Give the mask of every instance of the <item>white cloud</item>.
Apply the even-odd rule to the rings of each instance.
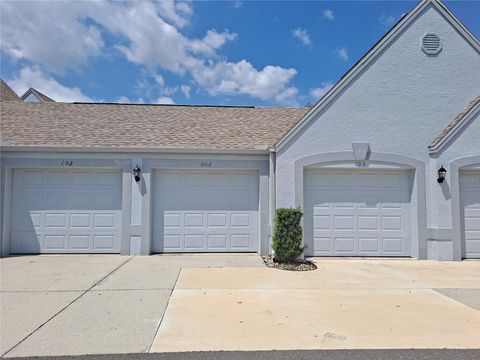
[[[180,88],[181,91],[187,100],[188,98],[189,100],[190,96],[191,87],[187,85],[181,85]]]
[[[51,77],[44,74],[40,69],[32,67],[25,67],[20,70],[19,74],[7,82],[17,94],[22,94],[31,87],[32,87],[58,102],[94,102],[91,98],[83,94],[79,88],[75,87],[67,87],[61,84]]]
[[[130,99],[127,97],[125,96],[121,96],[117,98],[114,102],[119,103],[131,103]]]
[[[338,58],[344,61],[347,61],[349,58],[348,49],[345,47],[340,47],[335,50]]]
[[[160,97],[153,102],[156,104],[166,104],[170,105],[175,104],[174,100],[172,98],[164,96]]]
[[[387,29],[393,26],[397,20],[397,19],[395,16],[386,14],[382,14],[378,19],[379,23],[386,29]]]
[[[300,40],[305,46],[309,46],[313,43],[312,42],[306,29],[297,28],[297,29],[292,30],[292,35],[296,38]]]
[[[165,84],[165,83],[164,79],[162,75],[157,73],[154,73],[153,76],[155,80],[158,84],[158,85],[163,87]]]
[[[219,33],[214,30],[208,30],[207,33],[203,39],[196,39],[191,41],[188,46],[192,51],[193,53],[210,55],[214,55],[216,50],[223,46],[227,41],[231,41],[237,38],[237,34],[231,33],[227,30],[222,33]]]
[[[181,32],[188,24],[193,13],[192,2],[152,1],[130,2],[108,1],[42,2],[18,2],[2,1],[2,49],[16,59],[26,59],[35,64],[41,65],[44,72],[61,72],[72,69],[78,70],[88,63],[89,58],[108,51],[101,35],[110,34],[108,45],[117,50],[116,54],[123,54],[130,62],[142,66],[148,74],[157,74],[155,78],[160,88],[160,95],[169,96],[179,88],[166,88],[164,78],[156,72],[162,70],[185,76],[190,76],[197,85],[211,94],[242,94],[265,100],[273,100],[285,103],[290,102],[298,91],[291,83],[297,70],[273,65],[266,66],[262,69],[257,69],[245,59],[237,62],[231,62],[217,53],[226,43],[236,39],[238,35],[225,29],[222,33],[210,28],[202,38],[189,37]],[[148,98],[155,98],[154,93],[147,88],[141,93]],[[307,36],[303,42],[311,43]],[[207,74],[212,74],[212,78],[208,78]]]
[[[288,86],[290,81],[298,72],[293,68],[287,69],[277,66],[266,65],[261,71],[254,68],[253,65],[245,60],[242,60],[236,63],[221,61],[211,66],[200,64],[192,70],[192,75],[196,82],[206,89],[210,94],[215,95],[221,94],[234,95],[244,94],[264,100],[274,99],[281,103],[285,103],[299,92],[295,87]]]
[[[320,87],[312,89],[309,94],[317,100],[321,98],[324,95],[334,86],[333,82],[329,81],[325,82],[323,82]]]
[[[335,20],[335,17],[333,11],[329,9],[325,9],[322,13],[322,16],[327,19],[331,21]]]
[[[188,24],[189,17],[193,14],[193,10],[190,5],[186,2],[174,2],[174,0],[162,0],[155,3],[158,13],[165,19],[174,25],[179,27],[183,27]]]
[[[237,9],[241,7],[242,7],[243,3],[243,2],[239,0],[235,0],[233,3],[233,7]]]
[[[144,104],[144,102],[143,98],[139,98],[135,101],[130,100],[128,97],[124,96],[119,96],[121,97],[116,98],[115,103],[132,104]]]
[[[104,45],[99,29],[92,25],[85,24],[82,19],[86,14],[85,6],[80,2],[54,2],[48,3],[41,1],[0,1],[0,7],[2,28],[0,34],[1,48],[15,60],[25,59],[37,64],[43,65],[52,71],[59,73],[63,73],[67,70],[83,68],[87,63],[89,57],[99,55]]]

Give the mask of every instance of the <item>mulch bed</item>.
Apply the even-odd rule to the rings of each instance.
[[[286,263],[282,263],[278,262],[271,256],[261,256],[266,266],[283,270],[292,271],[310,271],[318,269],[313,262],[306,260],[296,262]]]

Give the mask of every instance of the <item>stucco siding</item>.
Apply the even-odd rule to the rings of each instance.
[[[446,241],[460,241],[452,234],[452,213],[450,189],[447,181],[440,186],[437,182],[437,170],[442,164],[449,170],[449,161],[465,156],[480,154],[479,122],[475,120],[437,156],[430,156],[427,146],[480,92],[480,53],[430,4],[423,12],[390,43],[367,67],[307,124],[282,144],[277,153],[276,207],[289,207],[299,205],[294,191],[304,184],[295,184],[295,162],[309,155],[344,152],[352,152],[352,143],[369,143],[371,152],[404,156],[424,163],[424,184],[419,184],[420,191],[424,193],[426,205],[425,238],[435,240],[437,233],[432,234],[431,229],[449,229],[450,232],[441,234]],[[441,38],[442,50],[437,56],[429,56],[421,50],[421,39],[427,33],[435,33]],[[353,160],[343,165],[353,167]],[[443,252],[442,257],[453,257]],[[372,161],[368,166],[375,166]]]
[[[451,228],[452,224],[451,208],[452,194],[451,183],[449,179],[451,171],[450,162],[454,160],[475,155],[480,155],[480,115],[476,115],[476,117],[471,119],[467,125],[458,133],[454,136],[446,143],[444,148],[439,153],[432,155],[431,163],[433,168],[431,172],[433,177],[436,178],[436,170],[443,165],[447,172],[447,180],[440,186],[433,186],[431,199],[432,203],[431,209],[432,213],[432,225],[439,228]],[[477,165],[480,167],[480,163]]]
[[[480,91],[480,56],[433,7],[428,7],[420,17],[415,21],[348,87],[313,121],[289,141],[287,145],[279,150],[277,157],[277,206],[294,206],[294,198],[292,190],[293,164],[296,159],[315,153],[351,151],[353,142],[369,142],[373,151],[400,154],[428,162],[429,158],[427,146],[432,140]],[[427,56],[421,49],[421,37],[428,32],[434,32],[442,38],[443,49],[437,57]]]

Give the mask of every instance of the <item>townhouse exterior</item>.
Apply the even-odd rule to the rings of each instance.
[[[439,0],[424,0],[408,13],[343,76],[337,84],[312,107],[303,109],[246,107],[110,104],[1,101],[1,256],[20,253],[115,253],[134,255],[169,252],[249,252],[270,253],[275,208],[300,206],[304,211],[304,238],[307,256],[376,256],[447,260],[480,257],[480,43]]]

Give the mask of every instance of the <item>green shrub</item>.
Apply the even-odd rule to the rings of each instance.
[[[278,208],[276,211],[275,224],[275,228],[273,236],[272,245],[275,260],[279,262],[294,262],[303,252],[305,248],[302,244],[303,232],[301,224],[303,213],[300,208]]]

